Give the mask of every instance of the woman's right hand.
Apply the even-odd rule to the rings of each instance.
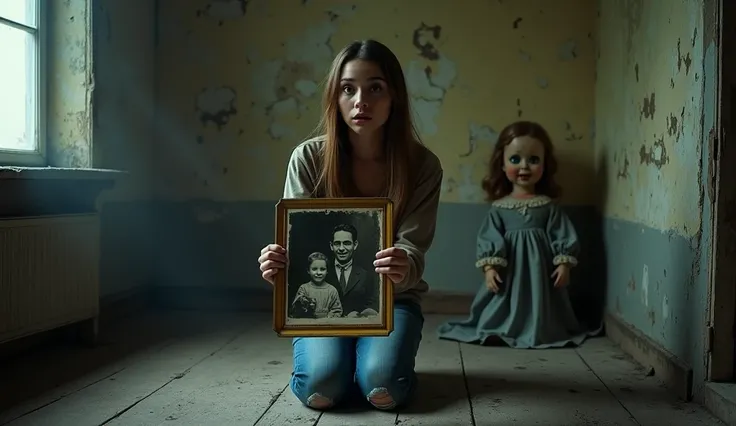
[[[273,285],[274,283],[274,275],[279,272],[279,269],[285,268],[287,262],[286,251],[284,248],[277,244],[269,244],[261,250],[261,254],[258,259],[263,279]]]

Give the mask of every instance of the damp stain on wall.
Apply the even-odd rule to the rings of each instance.
[[[645,96],[642,102],[641,113],[641,119],[649,119],[653,120],[655,115],[656,108],[655,97],[655,93],[652,93],[647,96]]]
[[[249,0],[214,0],[209,2],[203,7],[196,10],[196,16],[204,18],[214,19],[218,21],[218,25],[223,25],[225,20],[240,19],[246,14]]]
[[[466,152],[460,154],[460,157],[467,157],[472,155],[478,148],[480,144],[486,144],[489,146],[494,146],[498,138],[498,132],[491,127],[490,126],[471,122],[468,127],[468,148]]]
[[[211,124],[215,126],[220,130],[229,123],[237,112],[236,104],[237,96],[234,89],[230,87],[216,87],[218,88],[205,89],[200,92],[197,97],[195,103],[195,108],[199,116],[199,120],[204,128]]]
[[[412,43],[419,58],[409,62],[405,71],[408,89],[411,97],[415,123],[419,132],[424,136],[430,137],[436,135],[439,130],[436,121],[442,111],[442,106],[445,95],[451,88],[457,76],[456,64],[447,56],[441,52],[439,45],[441,41],[442,27],[438,25],[429,26],[422,22],[413,32]]]
[[[641,145],[639,153],[640,164],[650,166],[650,165],[660,169],[668,163],[669,163],[669,158],[667,154],[667,148],[664,142],[664,137],[661,136],[653,142],[651,146]]]

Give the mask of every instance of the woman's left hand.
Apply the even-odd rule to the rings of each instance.
[[[407,254],[402,248],[392,247],[387,249],[379,251],[376,255],[376,259],[374,263],[376,273],[386,275],[394,283],[399,283],[403,281],[409,272],[410,268],[410,262]]]

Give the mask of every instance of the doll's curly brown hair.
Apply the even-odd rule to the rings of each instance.
[[[487,176],[482,179],[482,188],[486,192],[488,201],[493,201],[504,197],[510,194],[513,188],[511,183],[507,178],[503,170],[504,162],[504,148],[516,138],[526,136],[539,140],[542,144],[545,152],[544,159],[544,170],[542,176],[535,186],[535,194],[544,195],[554,199],[561,197],[561,187],[554,181],[554,176],[557,171],[557,161],[554,154],[554,147],[547,131],[539,123],[528,121],[517,121],[507,126],[501,131],[490,159]]]

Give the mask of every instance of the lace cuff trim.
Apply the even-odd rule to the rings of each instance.
[[[506,267],[507,263],[506,259],[498,257],[488,257],[478,260],[474,265],[478,268],[482,268],[486,265],[496,267],[494,266]]]
[[[575,256],[563,255],[558,255],[554,257],[553,262],[554,265],[557,266],[561,264],[568,264],[572,266],[577,266],[578,262],[578,261]]]

